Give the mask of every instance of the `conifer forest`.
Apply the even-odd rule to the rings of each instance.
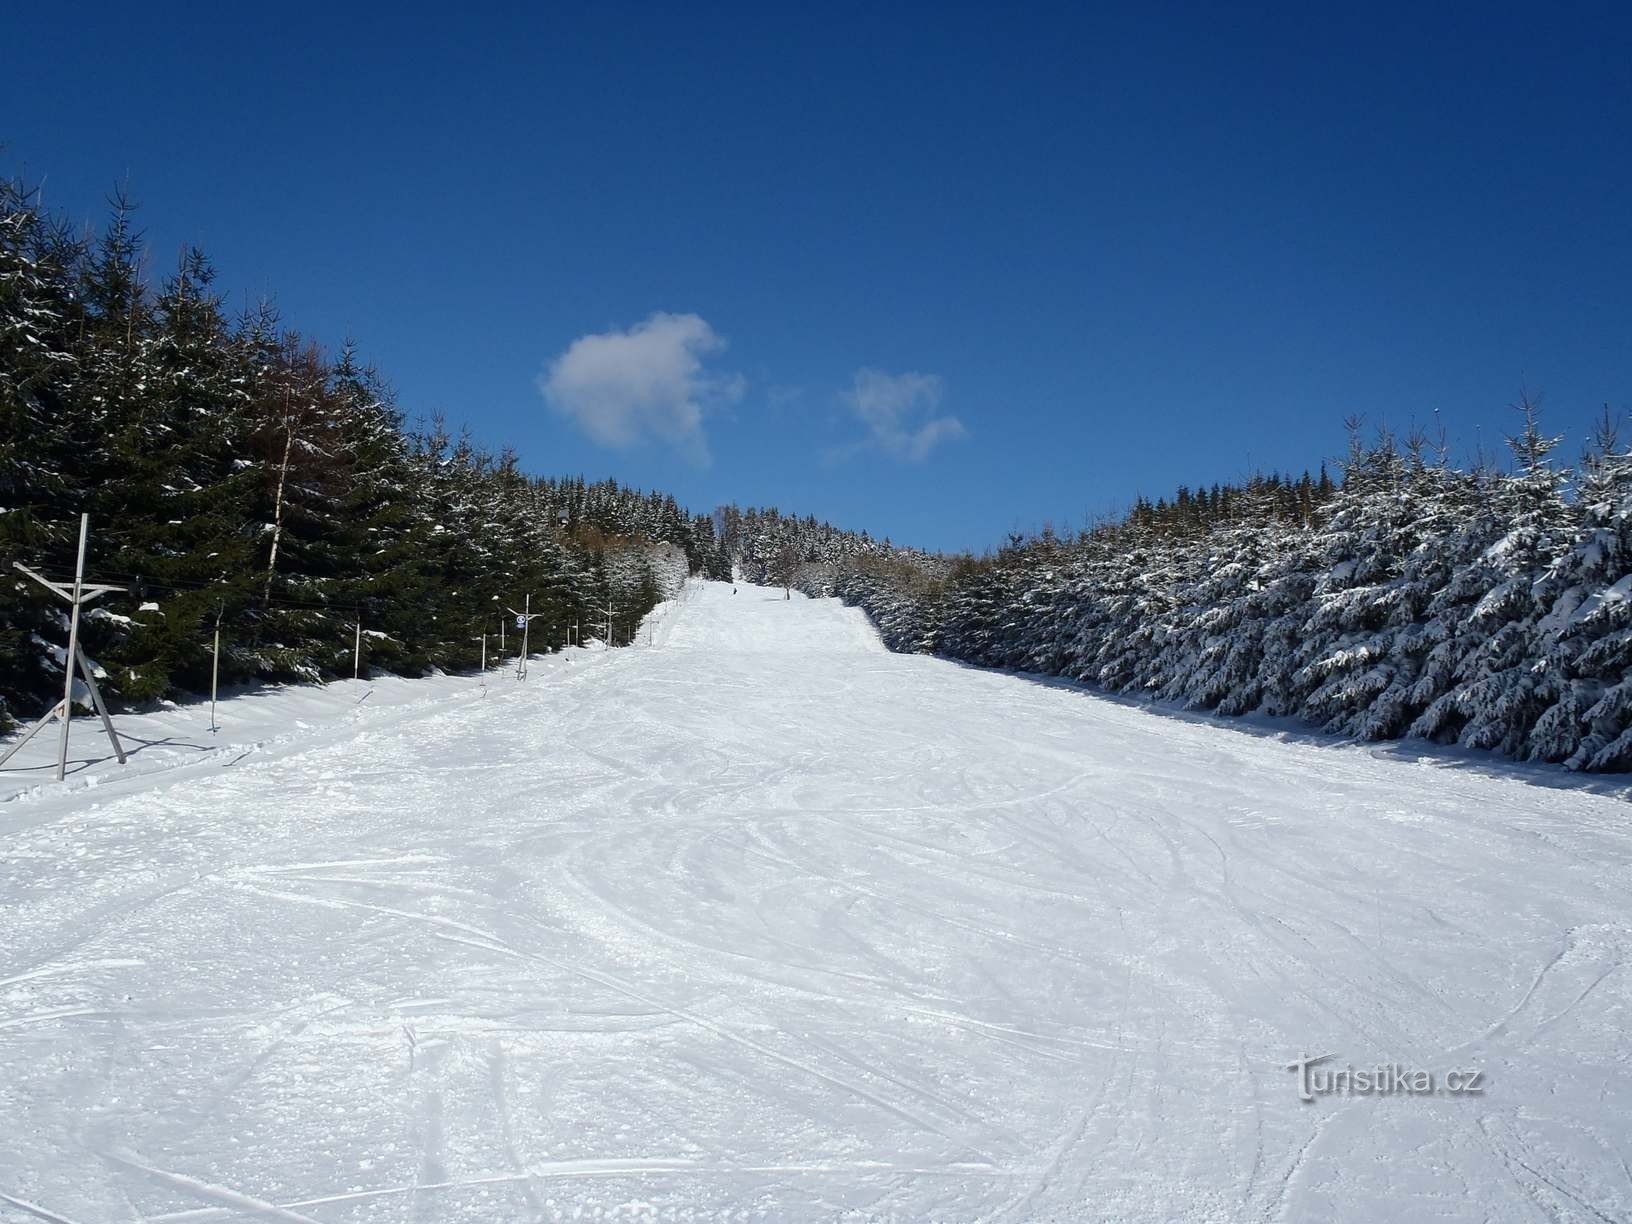
[[[1591,771],[1632,769],[1632,454],[1606,406],[1585,455],[1566,462],[1533,397],[1520,397],[1505,456],[1453,467],[1444,437],[1351,426],[1348,453],[1296,478],[1273,474],[1136,501],[1126,515],[1072,532],[1017,535],[988,556],[931,554],[773,509],[688,510],[662,492],[522,471],[514,452],[488,449],[442,420],[405,422],[387,380],[349,338],[330,346],[287,325],[269,302],[230,317],[206,252],[189,249],[160,284],[150,284],[135,209],[120,195],[94,234],[44,209],[25,183],[7,180],[0,204],[0,551],[62,575],[70,563],[81,511],[92,515],[96,576],[129,588],[88,614],[85,641],[113,700],[134,704],[195,694],[207,683],[214,626],[223,628],[222,683],[319,681],[350,669],[359,626],[369,668],[409,675],[472,668],[528,593],[543,648],[565,644],[574,631],[624,636],[684,573],[778,583],[860,606],[892,650],[933,653],[972,664],[1068,678],[1107,692],[1225,714],[1288,718],[1363,741],[1410,736]],[[18,575],[0,580],[0,718],[15,723],[60,687],[66,617],[40,588]]]

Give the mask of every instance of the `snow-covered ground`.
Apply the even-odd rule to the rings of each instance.
[[[858,612],[761,588],[702,584],[666,613],[647,646],[535,661],[530,680],[430,679],[262,694],[229,702],[214,736],[198,706],[122,721],[144,745],[127,768],[92,763],[59,788],[43,769],[0,776],[0,1219],[94,1222],[662,1219],[1606,1221],[1632,1219],[1632,819],[1624,802],[1457,765],[1247,733],[880,648]],[[1436,1093],[1299,1097],[1295,1058],[1330,1054],[1315,1070],[1391,1064],[1436,1075]],[[1480,1093],[1446,1092],[1445,1073],[1478,1071]],[[75,760],[106,755],[81,721]]]

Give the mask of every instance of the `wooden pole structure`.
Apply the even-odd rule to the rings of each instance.
[[[81,518],[75,575],[72,590],[69,637],[64,663],[64,695],[60,726],[59,762],[56,777],[58,781],[64,781],[72,712],[74,672],[78,651],[78,637],[88,531],[88,513],[82,513]]]
[[[212,675],[210,721],[210,730],[213,735],[217,730],[216,711],[219,669],[221,613],[219,609],[214,631],[214,641],[212,653]]]
[[[609,649],[613,644],[613,633],[614,627],[612,618],[615,613],[622,610],[614,608],[610,602],[603,610],[605,617],[605,642]]]
[[[529,647],[530,619],[530,592],[525,596],[523,616],[523,641],[520,658],[518,662],[518,679],[525,680],[527,676],[527,666]]]
[[[72,586],[51,581],[18,561],[13,566],[71,605],[69,643],[64,658],[64,698],[38,720],[0,756],[1,766],[56,716],[61,722],[56,780],[63,781],[65,776],[73,697],[74,670],[77,666],[90,694],[93,705],[121,765],[126,763],[126,755],[115,731],[92,670],[78,644],[79,613],[83,605],[110,591],[124,591],[123,587],[100,583],[87,585],[84,580],[84,565],[88,539],[88,514],[82,513],[75,576]]]
[[[524,599],[524,609],[520,612],[506,606],[506,612],[514,617],[523,631],[523,640],[516,666],[516,678],[524,681],[527,677],[527,662],[529,650],[531,613],[530,608],[530,592]]]

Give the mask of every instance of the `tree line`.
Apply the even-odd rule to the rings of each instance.
[[[156,288],[143,275],[143,245],[129,200],[116,194],[101,232],[89,236],[40,206],[38,194],[10,180],[0,186],[0,560],[0,725],[37,713],[60,691],[66,627],[62,606],[9,565],[21,560],[60,578],[70,571],[80,512],[93,517],[92,574],[131,589],[92,608],[82,630],[112,698],[130,704],[198,691],[208,683],[214,625],[223,625],[222,682],[315,680],[349,673],[356,626],[364,628],[368,666],[408,674],[476,666],[483,631],[498,637],[500,616],[532,593],[533,643],[559,646],[569,623],[599,627],[610,604],[623,633],[660,599],[674,567],[728,577],[711,517],[688,514],[670,496],[577,479],[540,479],[523,472],[513,452],[492,453],[438,420],[408,428],[385,381],[349,340],[333,352],[284,324],[268,302],[229,318],[205,253],[189,249]]]
[[[114,699],[136,703],[200,690],[209,678],[213,626],[223,625],[222,679],[300,681],[346,674],[358,624],[366,631],[368,666],[407,674],[476,666],[481,638],[531,592],[536,644],[558,646],[568,624],[600,625],[610,604],[625,631],[685,572],[791,586],[862,606],[892,649],[932,652],[971,663],[1069,677],[1100,688],[1224,713],[1287,716],[1356,738],[1421,737],[1589,770],[1632,769],[1632,458],[1607,410],[1579,463],[1560,465],[1533,400],[1521,401],[1508,465],[1456,466],[1423,434],[1363,436],[1357,421],[1338,474],[1260,475],[1242,483],[1185,488],[1072,534],[1016,535],[988,556],[929,554],[768,507],[691,514],[664,493],[526,474],[511,451],[490,452],[438,420],[408,428],[385,381],[349,340],[332,353],[282,323],[268,303],[228,318],[206,255],[189,249],[159,287],[148,285],[130,203],[117,195],[100,233],[80,234],[15,181],[0,183],[0,557],[65,575],[81,510],[95,519],[94,576],[131,587],[89,613],[84,637]],[[61,688],[66,617],[33,582],[0,573],[0,726],[43,708]]]
[[[1338,482],[1326,475],[1272,476],[1135,504],[1126,515],[1067,537],[1044,530],[982,557],[930,557],[853,538],[849,557],[820,537],[802,553],[796,583],[810,594],[834,594],[866,611],[891,649],[929,652],[979,665],[1066,677],[1106,690],[1232,715],[1256,714],[1299,719],[1334,733],[1369,740],[1415,737],[1594,771],[1632,769],[1632,459],[1607,408],[1580,463],[1560,466],[1534,399],[1519,402],[1509,464],[1451,465],[1442,442],[1381,430],[1368,442],[1355,420]],[[764,552],[749,561],[764,572]]]

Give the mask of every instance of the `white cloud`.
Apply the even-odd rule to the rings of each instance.
[[[725,349],[725,341],[698,315],[659,312],[628,329],[580,336],[549,364],[537,381],[548,405],[601,444],[622,450],[653,439],[671,446],[693,463],[710,462],[702,421],[711,408],[740,400],[746,387],[741,375],[714,375],[703,370],[706,357]]]
[[[967,432],[956,416],[935,416],[943,394],[943,381],[936,375],[909,372],[896,375],[866,367],[856,372],[851,388],[842,393],[842,399],[868,430],[866,438],[848,449],[874,448],[907,462],[922,462],[937,444],[963,437]]]

